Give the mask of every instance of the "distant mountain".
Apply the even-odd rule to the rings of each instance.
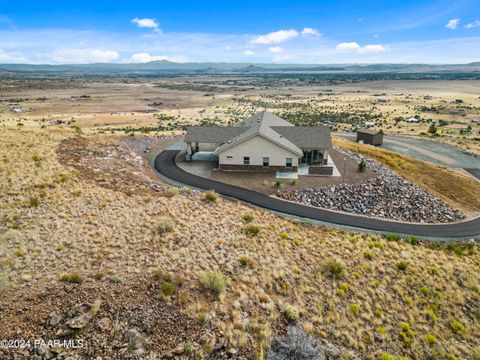
[[[451,71],[480,72],[480,61],[467,64],[446,64],[442,65],[436,64],[280,64],[258,63],[216,63],[212,62],[202,63],[177,63],[164,60],[145,63],[128,63],[124,64],[114,63],[81,64],[61,65],[53,65],[7,64],[0,64],[0,73],[51,73],[74,74],[122,74],[137,75],[174,74],[184,73],[189,74],[216,74],[233,73],[237,74],[262,73],[296,73],[300,72],[315,73],[342,73],[357,72],[361,73],[390,72],[406,73],[425,72],[447,72]]]

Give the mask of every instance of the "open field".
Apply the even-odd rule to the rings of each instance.
[[[478,276],[480,249],[475,242],[445,244],[349,231],[306,224],[212,195],[209,202],[199,191],[172,188],[157,177],[146,161],[149,149],[165,147],[179,137],[187,124],[230,124],[266,106],[275,113],[286,116],[309,115],[297,121],[328,121],[339,130],[350,128],[354,117],[367,115],[381,122],[386,131],[408,133],[450,143],[478,153],[478,125],[470,122],[480,115],[476,81],[390,81],[306,84],[303,80],[204,75],[173,78],[59,78],[39,81],[29,80],[0,80],[0,332],[3,338],[48,338],[85,339],[88,348],[64,350],[62,356],[74,355],[82,359],[138,356],[200,358],[229,356],[240,359],[262,359],[273,338],[285,334],[288,326],[297,325],[341,359],[390,359],[387,354],[400,358],[477,359],[480,355],[480,280]],[[384,151],[336,140],[337,146],[363,153],[391,167],[397,173],[468,215],[480,211],[478,187],[471,178],[456,172]],[[461,110],[464,115],[422,113],[422,117],[448,120],[438,131],[441,136],[419,135],[428,128],[426,122],[411,126],[401,122],[395,125],[395,116],[414,116],[425,103],[445,106],[446,112]],[[31,357],[32,352],[0,349],[0,358]],[[377,104],[376,92],[388,92],[387,103]],[[461,136],[457,129],[472,125],[472,132]],[[344,112],[340,123],[331,112]],[[461,98],[463,103],[452,104],[448,101]]]
[[[480,252],[475,244],[449,246],[418,244],[417,240],[400,241],[395,236],[383,237],[303,224],[228,200],[205,201],[202,194],[181,189],[178,194],[152,176],[136,147],[128,146],[128,139],[101,134],[79,135],[72,129],[21,129],[0,129],[1,254],[2,290],[0,332],[7,338],[26,338],[65,330],[73,306],[83,303],[94,304],[78,337],[88,340],[97,355],[108,357],[117,353],[131,332],[138,331],[143,344],[125,348],[126,353],[141,350],[152,356],[176,351],[185,352],[187,342],[192,356],[205,357],[209,352],[234,353],[236,358],[251,359],[260,355],[274,336],[284,333],[287,324],[296,323],[327,346],[336,348],[341,359],[380,359],[383,353],[421,359],[435,354],[441,358],[474,358],[480,349],[479,290],[478,268]],[[217,296],[201,279],[202,272],[217,269],[229,279]],[[86,350],[65,350],[88,358]],[[153,308],[168,316],[151,317]],[[88,157],[89,161],[79,162],[78,153]],[[131,291],[141,296],[123,297]],[[158,326],[165,335],[159,337]]]

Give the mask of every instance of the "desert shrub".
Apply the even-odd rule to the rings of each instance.
[[[300,246],[301,244],[301,240],[297,238],[296,238],[291,241],[295,244],[293,245]]]
[[[382,353],[381,360],[395,360],[395,357],[392,355],[388,353]]]
[[[241,266],[248,267],[253,267],[256,263],[257,262],[253,259],[247,256],[242,256],[239,258],[239,262]]]
[[[414,236],[411,236],[407,239],[408,243],[409,243],[414,246],[419,244],[420,243],[420,239]]]
[[[399,271],[403,271],[403,273],[407,269],[409,264],[407,263],[409,262],[403,261],[399,261],[396,265],[397,270]]]
[[[9,285],[8,278],[6,274],[2,273],[0,273],[0,293],[3,293],[1,292],[6,291]]]
[[[399,234],[391,233],[390,234],[386,234],[385,237],[387,241],[399,241],[401,238]]]
[[[298,184],[298,180],[296,179],[292,179],[290,182],[290,183],[292,186],[296,186]]]
[[[426,336],[425,334],[425,339],[427,343],[432,344],[436,343],[437,341],[436,337],[435,336],[431,334],[427,334]]]
[[[421,288],[419,289],[422,294],[425,295],[429,295],[430,293],[430,288],[426,286],[421,286],[423,287],[419,287]]]
[[[174,197],[178,195],[179,193],[179,189],[175,187],[172,187],[167,190],[167,196],[170,197]]]
[[[270,298],[267,294],[263,293],[264,294],[259,295],[259,299],[260,303],[266,303],[270,302]]]
[[[373,260],[374,256],[372,252],[368,251],[365,251],[364,254],[364,258],[368,260]]]
[[[252,214],[246,214],[242,216],[242,218],[245,223],[249,223],[253,221],[254,219],[254,215]]]
[[[267,351],[266,358],[267,360],[304,359],[324,359],[325,357],[324,348],[313,338],[306,333],[302,328],[294,326],[289,326],[285,337],[273,338],[270,346]]]
[[[16,249],[14,252],[15,256],[21,257],[25,256],[26,252],[24,250],[20,249]]]
[[[361,308],[359,304],[357,303],[351,303],[349,307],[350,307],[350,311],[354,314],[356,314],[360,313]]]
[[[287,239],[289,238],[289,234],[285,232],[281,232],[280,235],[281,238],[283,239]]]
[[[368,245],[369,248],[377,248],[381,249],[384,248],[384,244],[382,242],[376,241],[374,242],[370,242]]]
[[[343,277],[344,273],[344,268],[342,264],[338,261],[334,259],[332,259],[327,261],[327,262],[323,264],[322,271],[325,276],[332,278],[336,278],[338,279]]]
[[[273,186],[277,189],[281,188],[283,184],[282,183],[280,180],[276,180]]]
[[[449,325],[452,331],[453,332],[458,335],[464,335],[465,331],[465,327],[460,321],[456,320],[451,320],[449,323]]]
[[[57,251],[63,251],[65,249],[64,245],[58,245],[56,248]]]
[[[29,200],[29,206],[31,207],[35,207],[39,206],[40,202],[40,200],[36,197],[30,197]]]
[[[399,336],[400,338],[405,345],[409,345],[413,342],[413,338],[415,334],[415,332],[411,329],[410,324],[402,322],[400,325],[401,331],[400,329]]]
[[[200,283],[205,289],[210,291],[217,295],[223,292],[228,284],[228,278],[223,275],[220,271],[216,270],[211,270],[213,271],[202,272],[200,276]]]
[[[380,317],[381,316],[383,312],[382,313],[382,309],[381,309],[377,307],[376,309],[375,307],[374,314],[378,317]]]
[[[291,305],[289,305],[284,308],[284,314],[287,320],[290,321],[295,321],[300,317],[299,312],[297,308]]]
[[[216,202],[218,197],[218,195],[213,191],[207,191],[204,196],[204,200],[208,202]]]
[[[363,158],[359,164],[358,168],[361,173],[362,171],[362,173],[366,171],[366,165],[367,167],[365,160],[364,162]]]
[[[254,225],[249,225],[244,228],[244,230],[245,234],[251,236],[255,236],[259,234],[260,230],[260,228],[258,226]]]
[[[174,293],[176,288],[175,284],[171,282],[166,281],[162,284],[161,289],[161,291],[164,296],[170,296]]]
[[[19,236],[19,232],[18,231],[13,229],[9,229],[2,235],[1,239],[4,241],[13,241],[17,240]]]
[[[159,220],[155,225],[155,231],[160,235],[173,231],[174,227],[175,227],[175,223],[171,218],[167,217],[163,217],[159,219]]]
[[[80,274],[76,273],[65,273],[60,276],[60,281],[79,284],[83,282],[83,278]]]
[[[430,267],[429,272],[432,275],[438,275],[440,272],[438,268],[436,267]]]

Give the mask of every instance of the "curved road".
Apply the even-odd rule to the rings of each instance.
[[[194,175],[177,167],[175,159],[180,150],[164,150],[155,158],[154,165],[157,172],[171,180],[197,188],[208,190],[214,190],[220,194],[247,202],[257,206],[278,212],[310,219],[346,226],[378,231],[422,236],[426,237],[449,238],[475,237],[480,235],[480,218],[458,223],[442,224],[415,224],[375,219],[367,217],[346,214],[284,201],[256,192]]]

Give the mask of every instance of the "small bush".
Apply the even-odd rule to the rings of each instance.
[[[437,340],[435,336],[431,334],[427,334],[425,337],[426,342],[430,344],[433,344],[437,342]]]
[[[175,187],[172,187],[167,190],[167,196],[170,197],[174,197],[178,195],[179,193],[179,189]]]
[[[377,248],[382,249],[384,248],[384,244],[382,242],[376,241],[374,242],[370,242],[368,245],[369,248]]]
[[[372,252],[368,251],[365,251],[364,254],[364,258],[368,260],[373,260],[374,256]]]
[[[438,268],[436,267],[432,267],[429,269],[429,273],[432,275],[436,275],[435,276],[439,274],[440,272]]]
[[[366,167],[366,163],[362,158],[361,162],[360,162],[358,167],[359,171],[363,173],[364,171],[365,173]]]
[[[361,309],[359,304],[355,303],[351,303],[349,307],[350,307],[350,311],[355,314],[356,314],[360,313],[360,309]]]
[[[284,310],[284,314],[288,321],[296,321],[299,317],[299,312],[297,308],[291,305],[287,305]]]
[[[216,270],[206,272],[202,272],[200,276],[200,282],[203,287],[217,295],[223,292],[228,284],[228,279],[220,271]]]
[[[218,195],[213,191],[207,191],[204,196],[204,200],[208,202],[216,202],[218,197]]]
[[[263,293],[264,294],[259,295],[259,299],[260,303],[266,303],[270,302],[270,298],[267,294]]]
[[[161,287],[161,291],[164,296],[172,296],[175,291],[176,287],[173,283],[165,281],[162,285]]]
[[[39,206],[40,202],[40,200],[36,197],[30,197],[29,202],[29,206],[31,207],[35,207]]]
[[[175,227],[175,223],[171,218],[167,217],[162,217],[155,225],[155,231],[160,235],[173,231],[174,227]]]
[[[292,186],[296,186],[298,184],[298,180],[296,179],[292,179],[290,182],[290,183]]]
[[[408,243],[409,243],[414,246],[419,244],[420,243],[420,239],[414,236],[411,236],[407,239]]]
[[[426,296],[430,294],[430,288],[426,286],[423,286],[419,289],[422,294]]]
[[[449,325],[452,331],[453,332],[458,335],[464,335],[465,331],[465,327],[462,323],[457,320],[453,320],[449,322]]]
[[[58,245],[56,249],[58,251],[63,251],[65,249],[64,245]]]
[[[65,273],[60,276],[60,281],[66,282],[73,283],[81,284],[83,281],[83,279],[81,275],[77,273]]]
[[[344,268],[342,264],[338,261],[334,259],[327,261],[323,266],[322,271],[324,275],[331,278],[335,278],[339,279],[343,277],[344,273]]]
[[[388,353],[382,353],[381,360],[395,360],[395,357],[392,355]]]
[[[246,223],[251,223],[254,219],[254,215],[252,214],[246,214],[242,216],[243,221]]]
[[[239,258],[239,262],[241,266],[246,267],[251,267],[255,266],[256,262],[255,260],[247,256],[242,256]]]
[[[283,184],[282,183],[280,180],[276,180],[273,186],[277,189],[281,188]]]
[[[385,239],[388,241],[396,241],[398,242],[401,238],[399,234],[391,233],[385,235]]]
[[[412,341],[413,343],[413,338],[415,334],[408,323],[405,323],[403,322],[399,324],[401,329],[399,333],[400,338],[405,345],[411,345]]]
[[[283,239],[287,239],[289,238],[289,234],[285,232],[281,232],[280,235],[281,238]]]
[[[249,236],[255,236],[259,234],[260,230],[260,228],[258,226],[254,225],[248,225],[250,226],[246,226],[244,229],[245,234]]]
[[[400,271],[405,272],[408,267],[409,263],[405,261],[401,261],[396,264],[396,267],[399,272]]]

